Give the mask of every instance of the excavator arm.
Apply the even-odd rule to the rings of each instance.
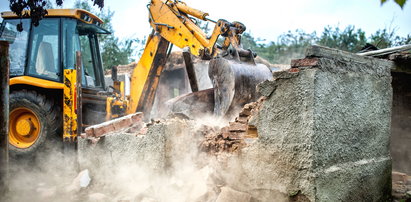
[[[212,59],[221,53],[232,54],[237,60],[241,56],[252,58],[252,63],[255,64],[253,59],[255,55],[250,51],[241,49],[241,35],[246,29],[242,23],[236,22],[231,23],[225,20],[214,21],[207,18],[208,14],[199,10],[191,8],[183,2],[176,0],[151,0],[150,4],[147,6],[149,11],[149,24],[153,27],[153,31],[148,38],[144,51],[132,74],[131,81],[130,97],[126,112],[128,114],[140,112],[147,114],[151,111],[160,76],[166,62],[167,51],[170,43],[190,53],[203,59]],[[196,23],[197,20],[209,21],[215,24],[212,34],[209,38],[204,32]],[[226,38],[221,46],[217,47],[216,43],[220,35]],[[232,47],[231,53],[227,48]]]
[[[155,93],[158,85],[160,75],[164,67],[166,60],[166,54],[170,43],[181,48],[188,48],[191,54],[205,58],[211,58],[217,54],[217,50],[215,47],[218,37],[222,34],[227,32],[230,24],[224,20],[219,20],[214,28],[212,35],[208,38],[201,28],[197,26],[193,19],[215,22],[206,18],[209,14],[189,7],[185,3],[178,1],[172,1],[152,0],[148,6],[149,12],[149,23],[153,27],[153,31],[148,38],[144,51],[137,65],[133,71],[131,80],[130,101],[127,110],[127,115],[138,111],[147,112],[151,111]]]

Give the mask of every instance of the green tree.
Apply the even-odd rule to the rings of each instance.
[[[334,27],[334,28],[329,26],[325,27],[323,32],[317,43],[321,45],[333,48],[337,48],[341,50],[352,52],[356,52],[366,45],[367,41],[366,37],[365,32],[360,29],[355,29],[354,25],[348,25],[343,31],[338,27]]]
[[[405,37],[401,37],[396,35],[394,30],[390,30],[385,28],[386,29],[381,29],[376,31],[375,33],[371,35],[370,39],[370,43],[375,45],[376,47],[381,49],[383,48],[387,48],[389,47],[402,45],[409,44],[411,43],[411,36],[410,34]]]
[[[395,30],[383,29],[378,30],[367,38],[365,32],[361,29],[356,29],[354,26],[350,25],[342,29],[337,26],[336,27],[326,26],[320,35],[318,36],[316,32],[311,33],[307,33],[302,30],[289,31],[279,36],[275,42],[264,43],[264,40],[256,39],[249,33],[244,33],[242,39],[243,47],[247,49],[251,49],[256,52],[260,56],[275,64],[289,64],[291,59],[303,57],[305,49],[310,45],[315,44],[352,52],[358,52],[368,43],[372,44],[379,48],[384,48],[411,43],[411,34],[404,37],[397,36]]]

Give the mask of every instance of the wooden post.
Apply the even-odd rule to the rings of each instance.
[[[9,55],[9,45],[7,41],[0,41],[0,102],[0,196],[4,196],[7,191],[8,187],[8,168],[9,164],[8,147],[9,115],[9,59],[8,61]]]

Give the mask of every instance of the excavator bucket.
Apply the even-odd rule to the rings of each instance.
[[[243,106],[245,104],[257,100],[260,96],[256,89],[257,84],[263,81],[272,79],[272,74],[268,67],[262,64],[246,63],[230,59],[221,58],[217,58],[210,61],[209,70],[209,76],[213,84],[214,92],[214,108],[213,112],[216,117],[229,116],[233,113],[236,113],[237,109]]]
[[[175,114],[183,114],[191,118],[200,117],[205,114],[212,114],[217,117],[223,117],[230,118],[237,114],[244,104],[255,101],[260,97],[256,90],[257,84],[263,81],[272,79],[272,74],[268,67],[264,65],[247,62],[243,62],[233,59],[218,58],[210,60],[208,73],[213,85],[213,88],[199,91],[180,96],[168,101],[167,104],[172,112]]]

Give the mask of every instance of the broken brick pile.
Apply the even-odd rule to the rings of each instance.
[[[406,175],[408,174],[393,171],[392,174],[392,194],[394,201],[411,201],[411,176]]]
[[[229,122],[229,125],[217,130],[208,126],[203,126],[199,131],[203,133],[205,140],[201,142],[200,147],[201,150],[211,154],[218,154],[222,152],[235,152],[242,148],[246,145],[244,138],[257,138],[258,136],[257,129],[253,126],[249,124],[249,120],[258,113],[263,101],[265,100],[265,97],[261,97],[257,102],[253,102],[245,105],[237,117],[236,117],[234,122]]]

